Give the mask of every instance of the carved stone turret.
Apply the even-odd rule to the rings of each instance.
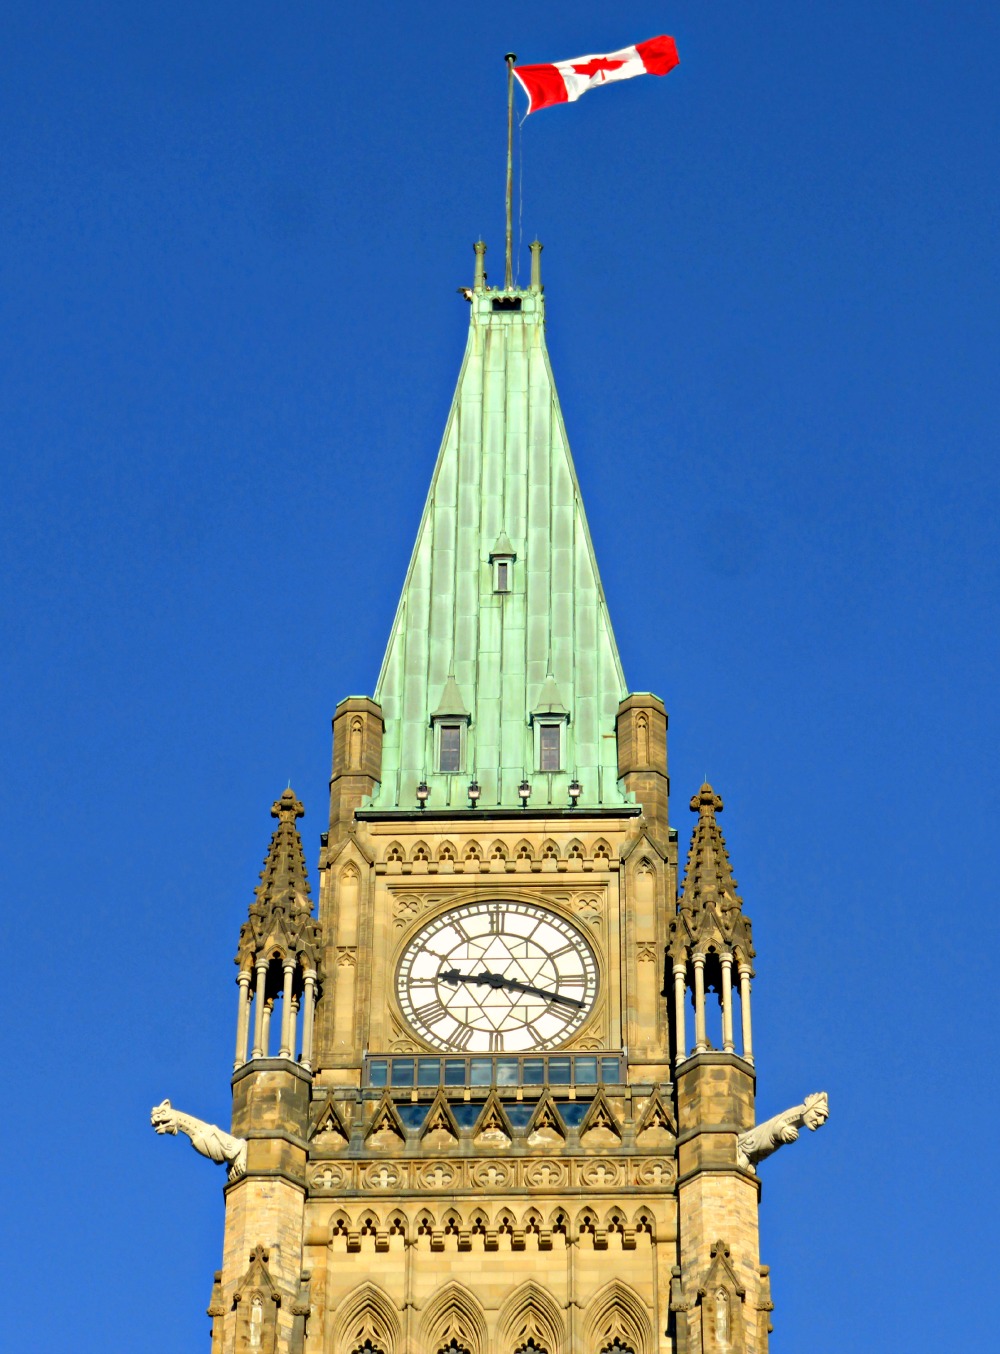
[[[749,919],[745,916],[723,837],[716,816],[723,808],[722,800],[707,782],[691,800],[690,808],[699,815],[693,833],[676,914],[669,925],[668,950],[674,977],[675,1056],[678,1063],[688,1055],[684,994],[687,987],[693,989],[695,1006],[695,1053],[711,1050],[706,1017],[706,991],[717,992],[722,1015],[721,1050],[732,1054],[736,1048],[733,1025],[733,981],[739,982],[742,1010],[742,1054],[748,1063],[753,1061],[750,1010],[750,984],[754,953]]]
[[[618,758],[618,773],[626,788],[641,804],[654,833],[666,833],[668,818],[669,779],[667,769],[667,716],[663,701],[650,693],[631,693],[619,706],[616,727]]]
[[[333,755],[330,788],[330,836],[334,840],[350,829],[355,811],[372,792],[381,778],[384,725],[380,706],[369,697],[349,697],[338,704],[333,719]]]
[[[767,1323],[757,1319],[763,1300],[757,1221],[758,1183],[750,1170],[738,1160],[738,1139],[753,1126],[755,1080],[752,1059],[749,994],[753,950],[750,930],[717,819],[723,801],[706,782],[691,800],[690,809],[698,815],[691,840],[681,895],[668,929],[668,954],[673,976],[673,1018],[679,1135],[680,1275],[677,1282],[678,1346],[682,1350],[681,1326],[690,1331],[685,1349],[703,1354],[766,1354]],[[742,1050],[738,1055],[734,1033],[734,980],[740,979]],[[688,990],[694,998],[694,1047],[691,1051],[686,1019]],[[706,997],[713,990],[719,998],[711,1031]]]
[[[303,1009],[301,1062],[307,1069],[311,1066],[314,1007],[320,978],[321,936],[319,924],[313,918],[310,891],[301,839],[295,825],[306,810],[289,787],[273,805],[270,813],[280,821],[273,835],[248,918],[241,929],[236,961],[239,968],[240,1000],[235,1067],[239,1068],[249,1058],[268,1057],[272,1040],[271,1015],[278,998],[282,999],[279,1058],[295,1058],[298,1010]],[[253,1003],[253,1036],[247,1050],[251,999]]]

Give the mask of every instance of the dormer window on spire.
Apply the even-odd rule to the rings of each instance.
[[[501,594],[512,592],[513,578],[513,567],[517,557],[512,545],[506,533],[502,532],[493,546],[489,557],[493,572],[493,592]]]
[[[569,712],[562,699],[558,685],[550,673],[542,687],[530,719],[534,730],[534,763],[537,770],[543,773],[556,773],[563,770],[566,760],[566,734],[569,721]]]
[[[471,719],[454,676],[450,673],[444,686],[439,704],[430,721],[434,739],[433,765],[436,772],[444,774],[461,774],[465,768],[467,732]]]

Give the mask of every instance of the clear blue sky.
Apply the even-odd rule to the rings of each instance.
[[[683,65],[664,80],[638,79],[531,118],[523,130],[523,243],[543,239],[550,349],[628,682],[661,693],[670,711],[674,822],[688,836],[687,798],[707,774],[726,800],[724,825],[759,952],[754,1018],[762,1114],[828,1089],[831,1123],[763,1166],[762,1251],[774,1274],[775,1354],[985,1349],[995,1332],[987,1257],[996,1222],[997,592],[998,123],[996,6],[892,1],[817,3],[577,4],[69,3],[11,0],[0,55],[0,185],[2,524],[6,928],[6,1343],[23,1354],[208,1350],[206,1307],[221,1249],[223,1173],[147,1124],[162,1096],[205,1118],[226,1121],[236,1004],[232,954],[270,832],[269,805],[289,780],[305,802],[310,866],[324,822],[330,715],[340,697],[372,691],[464,345],[473,239],[485,235],[493,277],[502,269],[504,51],[534,62],[612,49],[663,31],[676,36]]]

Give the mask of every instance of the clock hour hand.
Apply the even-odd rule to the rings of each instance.
[[[504,988],[539,996],[549,1001],[581,1009],[585,1003],[576,999],[564,996],[497,974],[486,972],[474,975],[461,974],[456,968],[439,973],[439,978],[453,986],[461,982],[490,986],[497,989]]]

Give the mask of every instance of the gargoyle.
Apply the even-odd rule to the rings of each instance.
[[[217,1163],[226,1163],[228,1167],[228,1178],[233,1181],[243,1175],[246,1169],[247,1151],[247,1141],[234,1136],[213,1125],[173,1109],[168,1098],[151,1110],[151,1123],[157,1134],[177,1135],[180,1131],[188,1136],[195,1150]]]
[[[753,1171],[757,1163],[770,1155],[783,1145],[797,1140],[801,1125],[814,1131],[825,1123],[829,1115],[828,1095],[824,1092],[807,1095],[804,1102],[755,1126],[739,1136],[737,1144],[737,1163],[746,1169]]]

